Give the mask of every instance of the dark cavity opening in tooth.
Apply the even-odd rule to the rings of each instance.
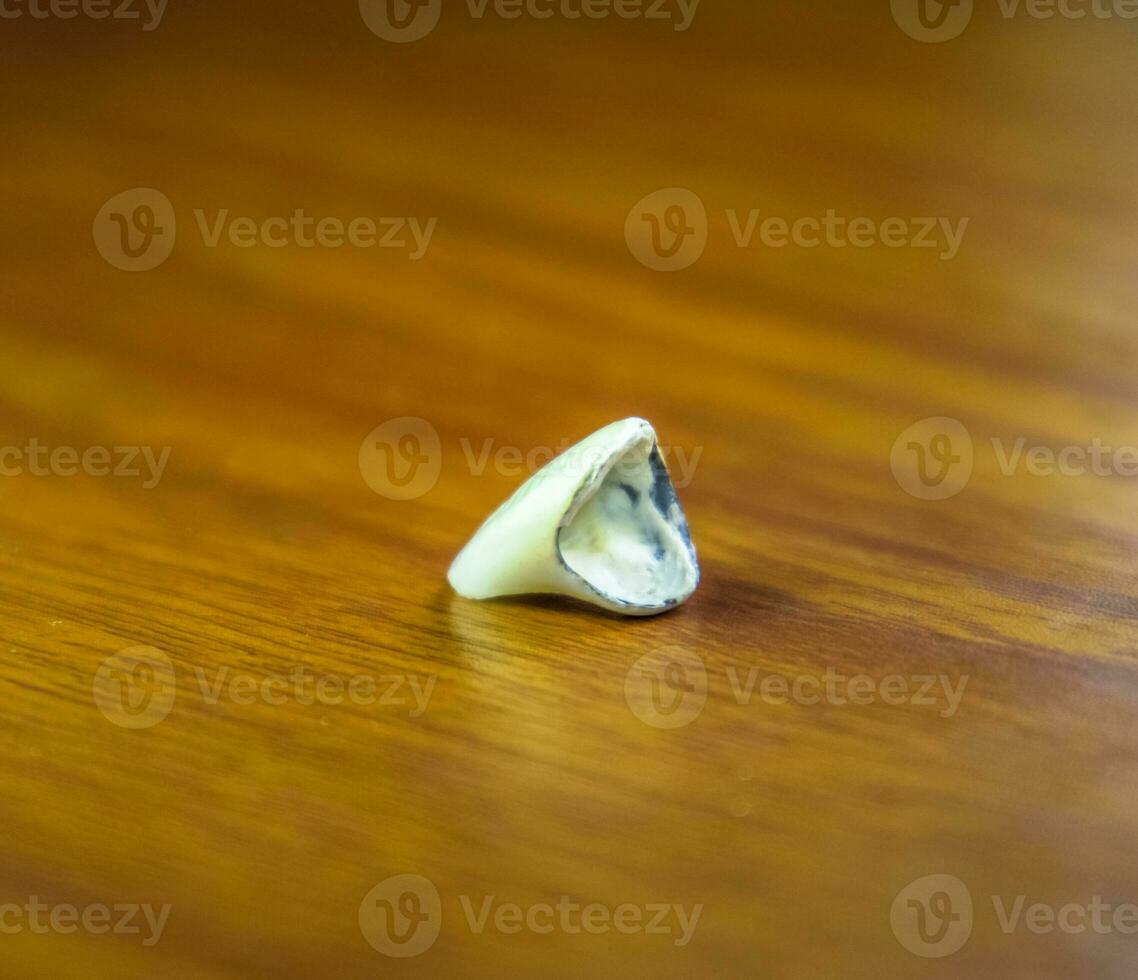
[[[592,493],[558,532],[558,547],[564,564],[602,595],[631,605],[653,607],[669,606],[687,597],[694,588],[699,576],[685,519],[657,449],[649,440],[632,446],[618,459]]]

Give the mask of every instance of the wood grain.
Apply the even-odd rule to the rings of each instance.
[[[391,45],[365,29],[354,4],[171,5],[157,30],[108,19],[3,21],[0,445],[171,447],[162,479],[21,474],[0,479],[1,903],[171,905],[163,935],[0,934],[0,974],[13,977],[606,976],[639,977],[1133,977],[1138,935],[1001,930],[991,896],[1050,904],[1138,902],[1136,482],[1124,476],[1003,474],[993,443],[1051,447],[1138,444],[1134,166],[1138,151],[1133,20],[1006,19],[986,6],[951,44],[920,44],[899,31],[886,4],[706,4],[686,32],[655,21],[473,18],[456,2],[422,42]],[[447,563],[485,515],[523,479],[514,465],[471,465],[486,442],[527,455],[636,413],[699,464],[682,495],[704,576],[690,604],[657,620],[630,621],[548,598],[472,604],[446,587]],[[399,249],[206,246],[193,212],[267,219],[301,209],[315,217],[437,217],[437,232],[419,261]],[[736,247],[727,215],[759,208],[762,217],[969,218],[957,256],[920,248]],[[703,906],[693,936],[472,931],[460,903],[557,903],[563,895],[580,904]],[[92,222],[105,200],[130,187],[158,188],[174,203],[178,238],[169,260],[149,272],[119,272],[92,245]],[[708,248],[690,269],[662,274],[637,263],[624,240],[625,216],[647,193],[689,188],[708,208]],[[912,881],[937,872],[960,878],[974,899],[974,929],[962,950],[938,960],[913,956],[890,927],[892,901]],[[971,433],[975,471],[962,493],[936,503],[906,494],[890,469],[894,440],[915,421],[955,418]],[[423,955],[394,960],[369,946],[357,919],[365,895],[399,873],[426,876],[442,896],[442,931]],[[413,500],[392,501],[368,489],[357,462],[361,441],[386,419],[426,419],[441,441],[438,483]],[[137,645],[159,649],[175,664],[176,701],[161,723],[133,731],[109,722],[92,697],[100,663]],[[232,675],[400,678],[402,704],[209,701],[197,680]],[[654,728],[631,711],[625,681],[640,658],[659,653],[704,667],[707,703],[684,727]],[[870,677],[872,704],[742,701],[740,679],[826,677]],[[884,703],[885,678],[932,675],[963,686],[960,704]],[[410,678],[434,685],[421,715],[408,702]]]

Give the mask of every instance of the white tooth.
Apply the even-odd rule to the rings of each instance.
[[[655,615],[677,606],[694,592],[700,575],[685,518],[670,481],[652,426],[641,418],[631,418],[608,425],[570,448],[537,472],[491,515],[454,560],[447,577],[455,592],[472,599],[536,593],[568,595],[628,615]]]

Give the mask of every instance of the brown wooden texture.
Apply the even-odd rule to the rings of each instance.
[[[685,32],[674,21],[477,16],[450,0],[433,35],[399,45],[370,32],[354,5],[172,3],[154,31],[118,18],[2,20],[0,443],[21,473],[0,478],[1,901],[0,972],[7,977],[617,976],[624,977],[1133,977],[1138,935],[1001,927],[996,904],[1138,903],[1137,496],[1126,453],[1109,457],[1109,475],[1047,473],[1041,453],[1006,476],[998,449],[1137,444],[1135,22],[1119,16],[1043,19],[982,4],[958,39],[933,45],[905,36],[885,3],[703,4]],[[523,475],[515,460],[637,413],[698,466],[681,492],[704,575],[691,603],[663,618],[632,621],[549,599],[471,603],[445,584],[450,557]],[[737,246],[730,220],[767,217],[968,218],[960,249]],[[421,259],[399,248],[207,245],[218,212],[262,221],[301,209],[311,217],[439,219]],[[703,908],[692,935],[605,931],[471,929],[462,902],[481,907],[555,903]],[[660,273],[636,260],[624,237],[629,210],[658,188],[687,188],[707,206],[707,251],[688,269]],[[173,254],[150,272],[117,270],[93,244],[95,215],[112,196],[135,186],[161,190],[177,215]],[[358,921],[361,903],[380,882],[403,873],[426,877],[441,895],[441,931],[429,950],[401,960],[371,948]],[[903,490],[890,465],[895,440],[914,422],[943,415],[969,432],[972,479],[951,499],[924,501]],[[369,431],[396,417],[423,418],[439,436],[438,481],[412,500],[390,500],[364,483],[357,454]],[[936,873],[957,877],[973,898],[972,935],[951,956],[918,958],[899,939],[891,906],[908,883]],[[121,728],[96,705],[101,663],[141,645],[172,661],[177,694],[167,717],[143,729]],[[170,447],[161,480],[31,470],[30,439],[48,448]],[[33,896],[51,906],[171,905],[161,936],[29,928]],[[686,665],[687,692],[660,673],[662,705],[707,693],[701,711],[668,730],[633,713],[644,656]],[[326,689],[316,701],[223,686],[238,674],[259,682],[300,670],[331,685],[359,675],[378,684],[375,704]],[[869,704],[816,693],[826,673],[869,678]],[[926,675],[945,679],[961,697],[913,696]],[[784,705],[760,687],[805,677]],[[904,439],[896,460],[911,484],[918,458]]]

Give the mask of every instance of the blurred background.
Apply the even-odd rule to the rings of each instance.
[[[730,0],[382,0],[328,4],[0,0],[0,365],[0,661],[0,822],[7,830],[0,903],[170,905],[162,937],[29,928],[26,912],[0,918],[0,972],[15,977],[500,976],[1131,977],[1138,951],[1129,931],[1005,929],[994,907],[1136,902],[1135,474],[1118,448],[1138,444],[1137,309],[1138,22],[1126,1],[747,3]],[[480,521],[542,461],[610,420],[646,416],[665,443],[704,569],[702,590],[674,615],[634,624],[549,600],[472,605],[448,592],[445,567]],[[585,904],[703,906],[693,935],[473,930],[460,901],[555,905],[563,894]],[[849,675],[966,678],[960,706],[744,703],[740,676],[820,677],[828,668]],[[212,699],[197,681],[224,669],[263,681],[301,668],[326,677],[401,678],[399,704]],[[168,656],[178,692],[169,716],[113,725],[99,698],[102,664],[140,646]],[[706,676],[707,705],[677,730],[643,722],[625,686],[631,666],[663,649]],[[422,875],[441,895],[441,932],[421,951],[376,938],[360,903],[392,875]],[[1059,470],[1054,457],[1100,445],[1112,450],[1101,471]],[[388,896],[408,930],[426,904],[400,904],[414,883]],[[428,707],[412,694],[433,677]]]

